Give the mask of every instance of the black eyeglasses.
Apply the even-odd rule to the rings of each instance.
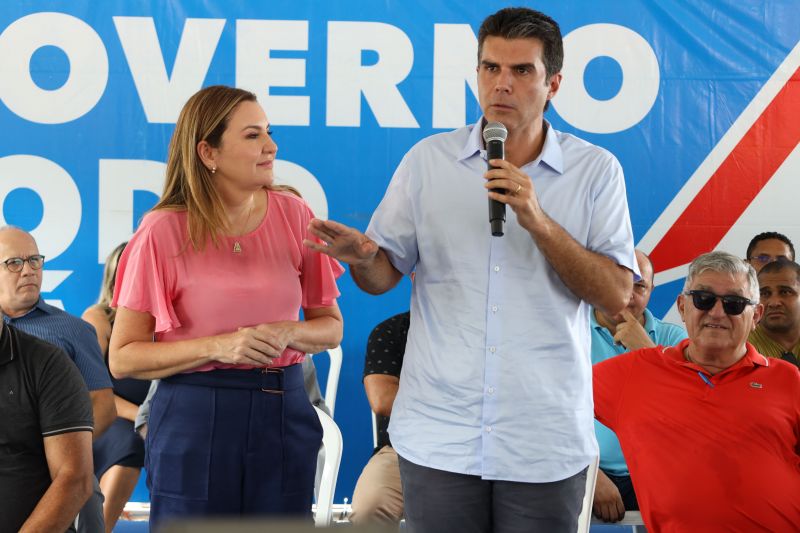
[[[719,296],[712,292],[704,290],[690,290],[684,294],[692,297],[693,304],[698,310],[705,311],[709,311],[715,306],[717,299],[721,299],[724,312],[728,315],[734,316],[742,313],[748,305],[755,305],[759,303],[742,296],[731,295]]]
[[[33,270],[38,270],[42,268],[46,256],[36,254],[38,255],[33,255],[26,258],[14,257],[8,259],[2,262],[10,272],[17,273],[23,270],[25,262],[27,262]]]

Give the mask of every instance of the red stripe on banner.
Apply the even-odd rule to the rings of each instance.
[[[800,143],[800,69],[798,69],[708,181],[652,251],[650,257],[660,272],[689,263],[696,257],[715,248],[789,155]]]

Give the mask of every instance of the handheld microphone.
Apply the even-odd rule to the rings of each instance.
[[[502,123],[496,122],[491,122],[486,124],[483,131],[483,138],[485,142],[487,155],[487,161],[493,159],[505,159],[504,150],[504,144],[508,133],[506,128]],[[488,203],[491,234],[496,237],[504,235],[503,225],[506,219],[506,204],[490,198]],[[505,193],[505,189],[494,189],[500,193]],[[488,164],[489,169],[498,168]]]

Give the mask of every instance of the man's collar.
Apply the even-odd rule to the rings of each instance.
[[[716,375],[720,375],[741,366],[751,367],[758,366],[769,367],[770,363],[768,358],[758,352],[753,345],[748,342],[746,344],[746,352],[744,356],[732,365],[717,373]],[[691,341],[688,338],[681,341],[678,345],[669,348],[664,352],[677,362],[687,365],[700,366],[686,360],[684,351]]]
[[[46,303],[40,297],[36,304],[30,309],[24,313],[16,317],[12,317],[4,316],[5,322],[22,319],[28,316],[36,310],[42,311],[47,314],[52,314],[56,308]]]
[[[563,153],[555,131],[547,120],[543,119],[545,131],[545,138],[540,157],[524,166],[541,162],[547,164],[551,169],[560,174],[563,174]],[[484,160],[486,157],[482,135],[484,117],[482,116],[476,123],[472,125],[470,133],[458,157],[458,162],[473,157],[477,152]]]
[[[654,334],[656,326],[655,322],[655,318],[653,314],[646,307],[643,314],[645,321],[644,328],[648,334]]]
[[[0,321],[0,339],[0,365],[7,364],[13,360],[15,355],[14,350],[13,341],[10,328],[4,321]]]

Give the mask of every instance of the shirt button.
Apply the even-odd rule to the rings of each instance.
[[[491,433],[492,432],[492,428],[491,426],[487,426],[486,425],[485,430],[487,433]]]
[[[493,305],[491,308],[491,311],[494,313],[496,313],[498,310],[499,309],[497,305]]]
[[[492,269],[496,272],[499,272],[500,271],[500,267],[501,266],[497,265]]]
[[[496,352],[496,348],[495,346],[491,346],[489,349],[489,350],[491,353],[495,353]]]
[[[493,394],[495,390],[493,387],[489,387],[487,391],[489,394]]]

